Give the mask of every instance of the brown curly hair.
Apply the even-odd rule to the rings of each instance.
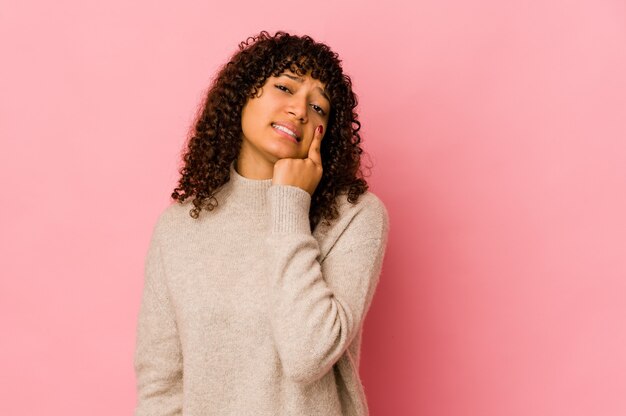
[[[238,158],[242,142],[241,112],[248,99],[253,97],[270,76],[278,76],[287,68],[301,76],[307,74],[323,83],[331,101],[331,107],[325,136],[320,148],[323,171],[322,177],[311,199],[311,207],[309,217],[312,231],[322,219],[327,224],[338,216],[336,196],[346,193],[349,202],[356,203],[360,195],[366,192],[368,188],[361,169],[360,124],[355,108],[358,102],[353,92],[351,78],[344,74],[337,54],[324,44],[316,42],[309,36],[297,36],[278,30],[273,37],[264,30],[257,35],[239,44],[239,49],[219,71],[208,92],[191,131],[183,158],[184,165],[179,172],[182,176],[171,197],[182,204],[188,197],[195,196],[190,214],[192,218],[197,219],[202,209],[213,210],[218,204],[215,194],[230,178],[230,164]]]

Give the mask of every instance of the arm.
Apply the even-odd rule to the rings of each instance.
[[[320,250],[317,240],[311,234],[308,217],[311,195],[298,187],[273,185],[268,192],[271,206],[271,227],[267,239],[267,257],[270,265],[269,280],[272,330],[284,372],[292,379],[306,383],[317,380],[328,372],[349,346],[360,327],[371,302],[380,275],[388,234],[388,214],[382,202],[375,198],[351,212],[352,217],[324,260],[319,264]]]
[[[177,415],[182,415],[182,357],[181,348],[172,306],[169,301],[157,232],[155,228],[145,262],[145,280],[138,320],[136,349],[134,356],[134,367],[136,375],[138,398],[134,416]]]

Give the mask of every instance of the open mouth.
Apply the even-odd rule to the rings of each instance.
[[[294,132],[286,127],[272,123],[272,127],[276,130],[285,134],[293,138],[296,142],[300,142],[301,140]]]

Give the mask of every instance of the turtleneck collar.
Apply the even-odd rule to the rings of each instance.
[[[234,204],[243,208],[252,210],[267,207],[267,192],[272,185],[272,179],[253,179],[247,178],[239,174],[235,167],[235,160],[230,165],[230,178],[228,182],[224,184],[221,194],[222,196],[218,203]]]

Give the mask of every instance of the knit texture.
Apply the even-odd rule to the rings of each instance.
[[[356,416],[368,415],[368,406],[359,374],[360,348],[363,324],[379,279],[388,236],[389,222],[387,210],[381,200],[369,191],[361,195],[356,205],[349,203],[344,195],[340,196],[339,217],[329,225],[319,224],[312,233],[309,224],[310,195],[300,188],[288,185],[273,185],[271,179],[257,180],[240,176],[231,163],[230,180],[217,192],[218,207],[209,212],[203,211],[197,220],[190,217],[191,202],[173,203],[161,213],[154,227],[145,262],[144,286],[138,318],[134,366],[137,380],[138,400],[134,416],[184,415],[189,416],[230,415],[235,416],[291,415]]]

